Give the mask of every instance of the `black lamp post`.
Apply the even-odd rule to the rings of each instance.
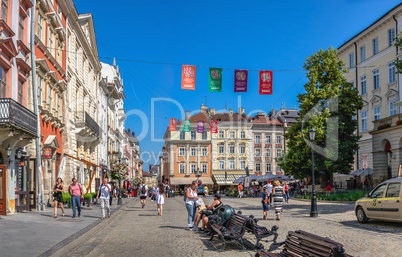
[[[310,217],[316,217],[318,216],[317,207],[317,203],[315,187],[315,183],[314,164],[314,154],[313,145],[311,145],[312,161],[312,187],[311,206]],[[309,131],[309,135],[311,143],[312,142],[314,142],[316,133],[316,129],[315,131],[314,127],[311,127]]]
[[[11,163],[10,157],[12,153],[12,151],[10,147],[10,145],[8,145],[7,149],[6,147],[6,152],[9,164]]]

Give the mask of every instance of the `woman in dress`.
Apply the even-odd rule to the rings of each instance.
[[[62,193],[64,190],[63,182],[61,178],[59,176],[56,180],[56,184],[55,184],[53,192],[54,210],[54,218],[57,218],[57,210],[59,205],[62,211],[62,215],[63,217],[65,216],[64,211],[64,209],[62,197]]]
[[[283,186],[281,186],[281,184],[278,179],[274,182],[273,193],[273,197],[274,207],[276,215],[276,220],[280,220],[280,215],[282,211],[283,200],[283,196],[285,193]]]
[[[157,187],[156,198],[158,214],[160,216],[162,216],[163,206],[165,199],[165,185],[162,183],[160,183],[158,189]]]

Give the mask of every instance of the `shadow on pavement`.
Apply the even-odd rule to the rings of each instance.
[[[354,220],[350,221],[343,221],[339,223],[345,226],[360,229],[365,231],[369,231],[379,233],[402,233],[402,223],[389,222],[383,221],[370,220],[365,224],[358,223],[358,221]]]

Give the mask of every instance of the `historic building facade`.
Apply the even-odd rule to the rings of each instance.
[[[397,175],[402,161],[402,138],[401,116],[400,106],[401,100],[400,75],[396,73],[395,61],[401,57],[394,44],[394,40],[401,28],[402,20],[402,3],[391,10],[357,34],[348,40],[338,48],[339,56],[344,62],[348,71],[345,75],[347,81],[357,86],[364,103],[363,109],[357,111],[358,127],[357,133],[362,137],[359,141],[359,150],[356,156],[355,169],[373,169],[373,184]]]

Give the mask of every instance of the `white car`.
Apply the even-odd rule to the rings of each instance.
[[[355,212],[358,222],[362,223],[366,223],[369,219],[373,219],[389,221],[395,221],[402,222],[402,198],[401,189],[402,177],[390,179],[385,181],[376,186],[371,192],[364,197],[356,201],[355,206]]]

